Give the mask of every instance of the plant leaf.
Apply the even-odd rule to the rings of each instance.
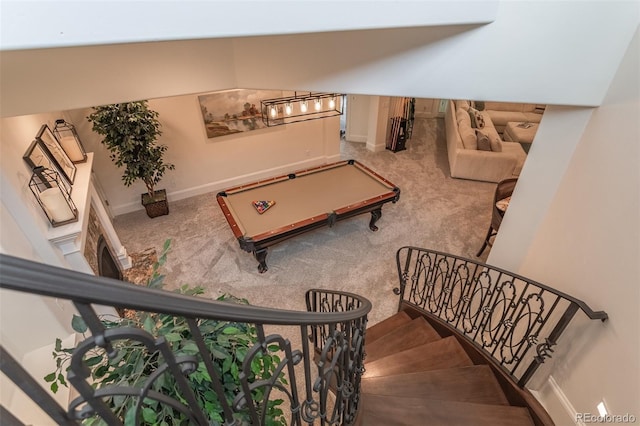
[[[149,280],[148,287],[153,288],[162,288],[164,279],[166,277],[163,275],[156,275],[156,276]]]
[[[187,343],[181,347],[181,351],[187,354],[194,354],[198,353],[198,349],[197,345],[193,342],[189,342]]]
[[[182,339],[182,337],[179,333],[171,332],[164,335],[164,337],[170,342],[176,342]]]
[[[47,382],[53,382],[56,378],[56,373],[54,372],[45,376],[44,379]]]
[[[142,409],[142,413],[143,419],[147,422],[151,424],[153,424],[157,423],[157,419],[156,412],[152,409],[148,407],[146,407]]]
[[[132,426],[136,424],[135,420],[135,409],[131,408],[126,411],[126,412],[124,420],[124,425],[127,426]]]
[[[151,316],[147,316],[144,321],[143,327],[145,330],[146,331],[150,333],[153,333],[155,326],[155,322]]]
[[[83,318],[78,315],[74,314],[71,323],[73,330],[79,333],[84,333],[87,331],[87,327],[85,322],[84,322]]]
[[[90,367],[99,364],[103,359],[103,358],[100,354],[99,356],[95,356],[87,359],[85,361],[86,365]]]

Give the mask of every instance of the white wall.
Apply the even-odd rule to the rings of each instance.
[[[135,43],[130,44],[9,51],[0,51],[0,79],[2,95],[0,102],[0,110],[3,117],[30,114],[55,110],[64,110],[136,100],[234,88],[237,87],[233,67],[233,50],[230,40],[195,40],[179,42]]]
[[[612,414],[633,414],[640,419],[640,285],[640,118],[640,39],[637,31],[600,107],[592,111],[578,109],[550,110],[553,114],[543,120],[544,138],[537,137],[513,198],[515,211],[508,211],[488,261],[498,264],[540,281],[585,301],[594,309],[607,311],[610,317],[607,323],[578,321],[567,333],[550,376],[556,393],[545,391],[550,406],[557,405],[552,399],[567,398],[563,410],[597,414],[596,405],[604,397]],[[558,146],[568,135],[575,144],[575,150],[569,155]],[[531,162],[541,151],[546,153],[544,160]],[[562,158],[557,162],[553,156],[555,150]],[[548,126],[547,118],[553,118],[553,125]],[[536,219],[530,222],[527,212]]]
[[[345,139],[350,142],[358,142],[363,143],[367,142],[368,136],[368,126],[370,102],[371,98],[370,96],[348,94],[347,97],[346,122],[346,128]]]
[[[55,110],[66,110],[129,100],[148,99],[233,88],[249,88],[334,91],[348,93],[446,99],[459,98],[531,102],[547,104],[592,106],[599,105],[637,24],[638,2],[612,1],[570,2],[533,1],[529,2],[500,2],[495,22],[481,26],[468,24],[474,20],[441,20],[438,26],[220,39],[204,39],[65,48],[0,51],[1,115],[8,116]],[[471,9],[485,2],[452,2],[446,7],[443,2],[437,7],[445,7],[465,17]],[[406,3],[405,16],[418,15],[422,7],[421,2]],[[358,29],[357,20],[351,17],[347,20]],[[488,7],[495,11],[495,4],[490,1]]]
[[[600,103],[619,62],[637,25],[638,3],[609,1],[575,2],[537,1],[525,2],[500,2],[497,19],[490,24],[482,26],[445,25],[437,27],[367,31],[242,38],[234,40],[237,83],[242,87],[272,87],[339,91],[349,93],[448,99],[452,98],[519,101],[549,104],[594,106]]]
[[[6,254],[56,266],[69,267],[61,252],[53,247],[46,237],[49,225],[47,219],[28,187],[31,172],[22,157],[43,123],[53,124],[59,113],[0,119],[0,179],[2,199],[0,205],[0,252]],[[44,371],[51,372],[55,370],[55,363],[51,355],[51,349],[56,337],[65,338],[71,334],[71,318],[75,311],[70,302],[2,289],[0,293],[0,344],[29,371]],[[3,405],[15,413],[20,412],[29,413],[21,419],[36,424],[49,424],[35,404],[26,402],[26,398],[10,380],[3,375],[0,379],[0,399]],[[32,354],[45,346],[48,350],[38,359],[33,359]],[[35,378],[47,389],[47,384],[43,381],[44,374],[36,374]],[[63,398],[66,393],[61,391],[59,398]],[[29,408],[22,411],[17,405]]]
[[[0,47],[12,49],[144,41],[198,39],[217,37],[335,31],[358,29],[489,22],[495,18],[498,0],[455,1],[435,0],[416,2],[412,0],[377,0],[374,8],[366,2],[350,0],[327,2],[323,0],[306,0],[302,2],[280,1],[250,1],[218,0],[214,2],[166,0],[149,7],[143,3],[99,1],[80,3],[66,0],[53,2],[39,2],[37,7],[24,2],[3,0],[3,13],[2,18],[3,36],[0,40]],[[32,27],[35,21],[39,27]]]

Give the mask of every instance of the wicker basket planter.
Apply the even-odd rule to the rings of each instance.
[[[145,208],[147,215],[151,218],[169,214],[169,208],[166,194],[166,190],[162,189],[163,190],[156,190],[153,198],[147,192],[141,195],[142,204]]]

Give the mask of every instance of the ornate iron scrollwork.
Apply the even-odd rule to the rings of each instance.
[[[396,255],[399,277],[401,282],[400,301],[438,319],[456,329],[487,355],[493,358],[502,369],[517,381],[521,378],[528,379],[538,363],[551,356],[553,343],[548,336],[560,334],[577,309],[574,301],[546,286],[503,270],[456,256],[431,250],[413,247],[402,247]],[[540,338],[546,339],[544,344],[536,345]]]

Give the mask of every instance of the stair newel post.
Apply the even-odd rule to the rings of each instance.
[[[399,286],[393,289],[394,294],[399,295],[398,311],[402,310],[401,309],[405,294],[406,285],[409,278],[409,274],[408,273],[412,255],[413,250],[409,247],[405,247],[398,250],[396,254],[397,264],[398,268]],[[401,269],[400,264],[401,252],[406,250],[407,252],[405,259],[404,269]]]
[[[305,395],[305,399],[304,404],[306,405],[311,404],[313,400],[312,393],[311,367],[310,350],[310,345],[312,341],[312,337],[309,336],[308,329],[314,330],[313,326],[309,327],[302,325],[300,327],[302,346],[302,350],[304,375]]]
[[[518,382],[519,386],[524,387],[539,367],[544,363],[546,358],[551,358],[553,350],[552,348],[557,344],[557,340],[564,331],[575,315],[579,308],[577,304],[572,302],[567,308],[554,328],[544,342],[538,344],[536,348],[537,356],[535,356],[533,360]]]

